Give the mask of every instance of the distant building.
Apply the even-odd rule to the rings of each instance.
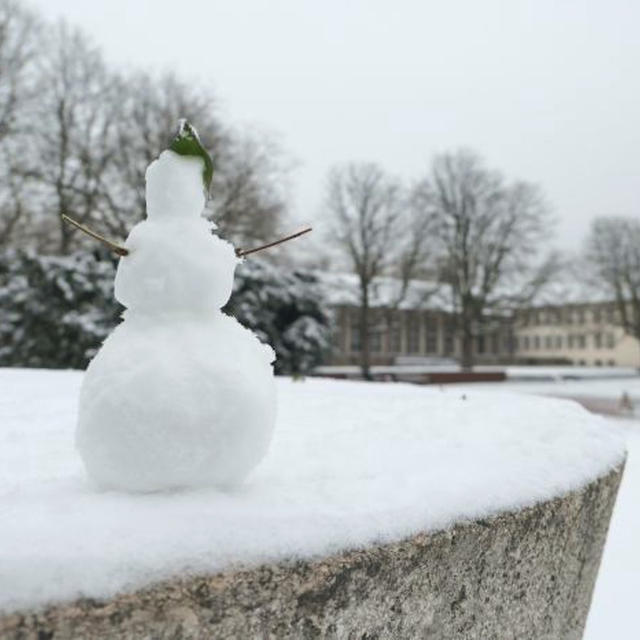
[[[640,343],[633,337],[625,334],[619,325],[618,310],[613,302],[600,301],[588,303],[574,303],[548,305],[520,310],[514,317],[514,330],[516,341],[516,355],[518,360],[533,363],[543,363],[564,362],[576,365],[599,366],[625,366],[640,367]]]
[[[475,338],[474,348],[477,364],[568,364],[590,366],[623,366],[640,367],[640,342],[625,333],[619,325],[615,303],[605,301],[540,305],[521,310],[507,317],[496,317],[484,320],[482,334]],[[456,361],[461,353],[451,305],[442,289],[430,282],[412,281],[403,297],[400,282],[391,278],[378,278],[370,290],[373,324],[371,339],[371,364],[378,365],[417,362],[437,364]],[[359,325],[359,299],[357,278],[351,274],[321,273],[320,277],[326,292],[326,298],[334,313],[333,349],[328,364],[337,365],[358,364],[362,341]]]
[[[456,361],[461,354],[460,343],[456,333],[451,307],[443,295],[442,289],[430,282],[412,280],[405,294],[401,296],[401,283],[391,278],[378,278],[370,289],[370,300],[373,329],[370,339],[372,365],[384,365],[415,361],[439,363]],[[359,303],[357,278],[350,274],[322,273],[320,277],[324,285],[328,302],[334,313],[333,347],[329,365],[355,364],[359,363],[362,341],[359,324]],[[477,362],[487,364],[498,363],[510,360],[513,356],[514,343],[511,318],[500,318],[486,323],[484,335],[477,338],[474,345]]]

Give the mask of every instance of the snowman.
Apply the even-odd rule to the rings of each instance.
[[[232,245],[212,233],[215,225],[201,217],[212,172],[211,159],[203,148],[193,127],[184,120],[174,141],[148,168],[146,174],[147,218],[134,227],[126,241],[115,277],[115,297],[126,307],[122,323],[115,328],[87,368],[80,394],[76,444],[90,478],[101,488],[143,492],[206,486],[229,486],[241,482],[266,454],[272,435],[276,413],[276,396],[272,364],[275,358],[273,350],[235,320],[220,311],[231,295],[234,271],[239,261]]]

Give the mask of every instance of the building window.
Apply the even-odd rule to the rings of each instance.
[[[509,335],[504,336],[503,343],[503,348],[504,352],[509,353],[513,351],[518,349],[519,345],[517,337],[516,337],[511,334],[507,334]]]
[[[607,333],[606,336],[606,347],[609,349],[613,349],[615,345],[615,341],[614,334],[612,333]]]
[[[584,335],[578,335],[577,338],[577,345],[579,349],[583,349],[586,348],[586,336]]]
[[[400,322],[398,318],[393,318],[390,328],[389,343],[389,348],[391,352],[397,354],[401,352],[402,347],[401,326]]]
[[[537,350],[538,349],[540,348],[540,338],[537,334],[533,339],[533,348]]]
[[[559,336],[556,336],[555,343],[557,349],[561,349],[563,345],[563,338],[561,335],[557,335]]]
[[[386,327],[387,325],[387,350],[390,354],[397,355],[401,353],[402,349],[402,318],[400,313],[396,312],[391,312],[387,317]]]
[[[353,352],[359,352],[361,348],[361,337],[360,326],[352,324],[350,334],[350,350]]]
[[[407,323],[406,327],[407,331],[407,353],[418,353],[420,349],[419,338],[420,327],[419,326],[419,318],[414,313],[407,316]]]
[[[454,353],[455,347],[454,335],[454,331],[453,327],[449,326],[445,326],[444,334],[443,339],[443,349],[444,353],[448,355]]]
[[[494,354],[498,354],[500,349],[500,342],[498,334],[492,334],[491,338],[491,352]]]
[[[573,334],[569,334],[567,337],[567,347],[568,349],[572,349],[574,346],[574,338]]]
[[[545,337],[545,348],[549,350],[552,349],[553,345],[552,344],[552,336],[549,335]]]
[[[425,323],[425,340],[426,352],[430,354],[437,353],[438,347],[438,327],[436,318],[427,317]]]
[[[382,350],[382,336],[381,331],[377,328],[375,328],[370,331],[369,336],[369,340],[370,350],[374,353],[380,353]]]
[[[524,350],[529,350],[529,345],[530,339],[529,341],[529,336],[523,336],[521,340],[522,340],[523,351]]]
[[[584,324],[585,320],[585,314],[583,309],[579,309],[576,311],[577,323],[580,324]]]
[[[597,350],[602,348],[602,334],[600,333],[595,333],[594,336],[594,346]]]
[[[485,352],[485,339],[483,335],[481,335],[477,337],[476,342],[476,350],[478,354],[484,354]]]
[[[572,324],[573,318],[572,310],[573,309],[569,308],[565,310],[565,320],[566,324]]]
[[[593,310],[593,322],[597,324],[601,323],[602,316],[601,311],[602,310],[598,307]]]

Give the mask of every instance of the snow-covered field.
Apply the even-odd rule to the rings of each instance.
[[[626,392],[635,406],[635,416],[610,420],[622,429],[627,443],[628,455],[624,476],[616,504],[585,633],[584,640],[634,640],[638,637],[637,624],[637,595],[640,591],[640,415],[640,376],[631,377],[623,375],[610,379],[593,379],[593,371],[584,371],[585,375],[583,380],[562,380],[557,368],[549,368],[549,373],[558,376],[556,381],[535,380],[535,375],[528,381],[511,381],[495,384],[470,384],[450,386],[450,391],[457,390],[463,393],[470,389],[489,390],[499,387],[518,393],[575,398],[580,400],[586,398],[618,401]]]
[[[87,483],[73,441],[77,394],[82,373],[69,371],[7,370],[0,370],[0,607],[9,608],[84,595],[103,596],[186,570],[201,571],[289,556],[310,556],[374,542],[401,538],[419,530],[443,528],[453,522],[527,505],[578,487],[620,462],[625,447],[619,427],[571,402],[509,393],[497,385],[491,390],[421,387],[397,384],[368,384],[326,380],[278,381],[279,413],[275,438],[269,454],[245,486],[232,491],[205,490],[139,495],[97,491]]]
[[[640,589],[640,422],[627,420],[623,422],[627,437],[628,457],[623,480],[617,500],[587,624],[584,640],[636,640],[638,636],[637,612]]]
[[[533,380],[539,381],[581,380],[638,377],[638,369],[630,367],[557,366],[487,366],[475,366],[474,371],[481,372],[504,372],[508,380],[515,381]],[[440,372],[458,372],[461,368],[456,364],[443,364],[433,363],[426,364],[375,365],[371,367],[372,374],[393,374],[400,375]],[[356,365],[325,365],[317,367],[314,371],[318,374],[329,375],[343,375],[349,377],[359,377],[361,369]]]
[[[572,398],[597,398],[618,401],[624,393],[628,394],[632,401],[640,404],[640,376],[627,377],[599,379],[565,380],[552,381],[548,380],[526,380],[508,381],[501,383],[472,383],[451,385],[446,388],[466,389],[471,388],[479,390],[494,390],[501,388],[512,392]]]

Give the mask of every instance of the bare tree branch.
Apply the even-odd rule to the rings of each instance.
[[[276,246],[299,237],[312,231],[312,227],[306,227],[306,228],[277,240],[261,246],[246,250],[236,249],[236,255],[239,257],[244,257]]]
[[[479,157],[469,151],[463,150],[436,157],[429,175],[415,187],[414,197],[432,217],[434,234],[438,242],[441,280],[449,286],[462,346],[462,367],[473,367],[475,338],[481,334],[489,316],[503,314],[510,309],[531,299],[548,280],[556,263],[552,256],[539,265],[536,261],[538,249],[549,229],[548,211],[537,186],[522,182],[508,184],[500,174],[487,168]]]
[[[129,254],[128,249],[119,245],[90,229],[86,226],[80,223],[66,215],[62,214],[61,216],[62,220],[91,237],[106,245],[107,247],[118,255],[125,256]]]
[[[385,275],[396,276],[399,286],[393,301],[388,302],[390,307],[397,307],[406,296],[410,280],[424,264],[427,257],[429,217],[408,201],[400,184],[385,174],[379,166],[371,163],[363,163],[336,167],[330,172],[327,188],[327,208],[332,221],[331,237],[348,261],[358,278],[360,295],[359,314],[359,330],[361,338],[360,365],[364,379],[370,378],[370,341],[374,314],[371,308],[372,287],[376,278]]]
[[[626,333],[640,340],[640,221],[634,218],[616,217],[602,217],[593,221],[585,249],[585,268],[591,273],[594,284],[613,300],[617,309],[618,322]]]

